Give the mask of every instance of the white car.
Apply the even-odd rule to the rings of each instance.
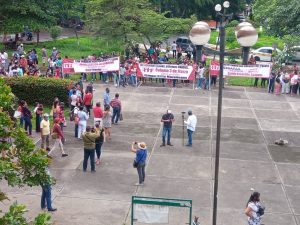
[[[254,57],[256,61],[264,61],[271,62],[272,60],[272,54],[274,50],[274,48],[272,47],[261,47],[261,48],[251,51],[251,55],[253,55],[253,57]],[[278,53],[282,52],[278,49],[276,49],[277,53]]]
[[[299,61],[300,59],[300,46],[293,46],[292,49],[294,52],[293,57],[292,55],[292,60],[297,61]]]

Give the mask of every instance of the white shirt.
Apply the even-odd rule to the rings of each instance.
[[[177,45],[178,44],[174,43],[172,45],[172,50],[176,50]]]
[[[291,84],[296,85],[298,81],[298,75],[295,74],[291,79]]]
[[[71,104],[72,106],[76,106],[78,96],[76,94],[72,94],[71,97]]]
[[[187,124],[187,129],[193,131],[195,131],[197,123],[197,119],[195,115],[191,115],[189,116],[187,121],[184,121],[185,124]]]
[[[200,68],[200,66],[198,70],[199,78],[203,78],[204,73],[205,69],[204,67]]]

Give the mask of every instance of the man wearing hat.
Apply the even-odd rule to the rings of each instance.
[[[131,151],[135,153],[136,153],[136,157],[134,161],[134,167],[138,169],[137,170],[139,178],[139,182],[134,185],[139,186],[140,186],[144,184],[145,178],[145,170],[147,155],[147,147],[145,143],[146,142],[133,142],[132,144]],[[137,146],[138,148],[134,147]]]
[[[46,150],[49,151],[50,151],[49,145],[50,129],[50,125],[49,116],[46,112],[43,116],[43,118],[40,124],[41,136],[41,148],[44,149],[45,143],[46,141]]]
[[[192,135],[195,130],[197,123],[197,119],[195,115],[194,116],[191,110],[189,110],[188,113],[189,117],[188,117],[187,121],[184,121],[185,124],[187,124],[188,141],[188,144],[185,146],[191,147],[192,145]]]

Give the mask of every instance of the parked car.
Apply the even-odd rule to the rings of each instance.
[[[182,36],[183,37],[178,37],[176,41],[176,44],[181,47],[182,51],[184,51],[189,47],[187,46],[192,46],[193,48],[193,45],[191,41],[190,41],[188,37]]]
[[[258,61],[265,61],[269,62],[272,61],[272,55],[274,50],[273,47],[261,47],[261,48],[251,51],[251,53],[257,62]],[[277,53],[281,53],[282,52],[278,49],[276,49]]]
[[[292,59],[294,61],[300,61],[300,46],[293,46],[292,49],[294,53],[293,52]]]

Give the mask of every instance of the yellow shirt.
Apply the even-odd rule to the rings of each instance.
[[[40,128],[42,129],[42,135],[49,135],[50,133],[50,124],[49,120],[47,121],[43,119],[40,124]]]

